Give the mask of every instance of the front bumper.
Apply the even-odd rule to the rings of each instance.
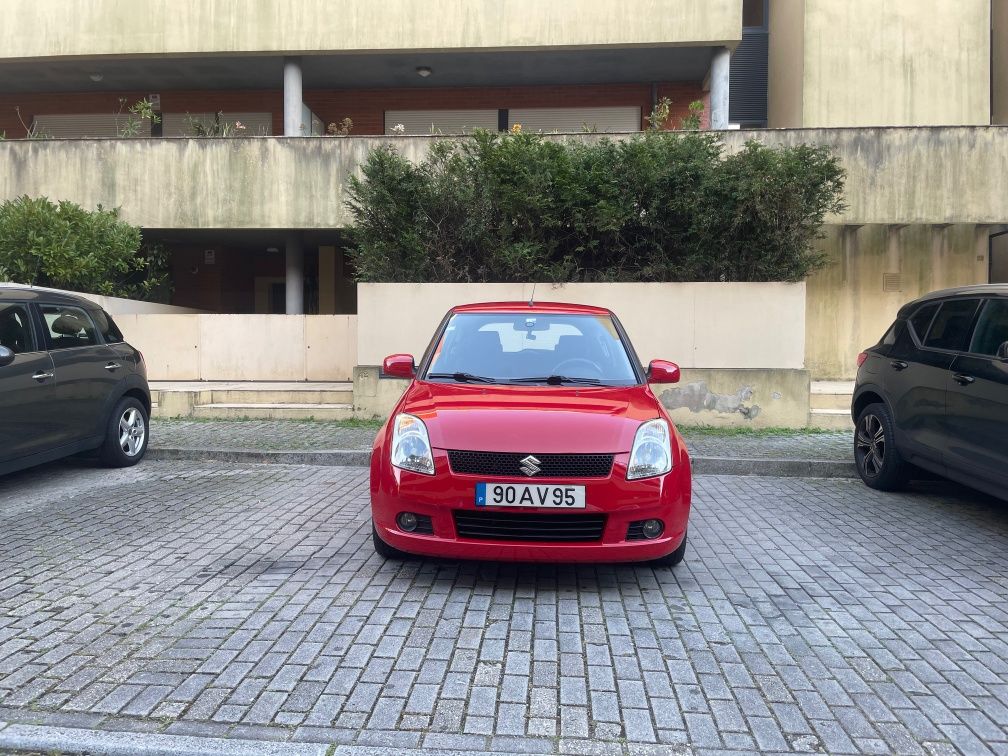
[[[561,479],[492,477],[452,473],[445,450],[434,449],[435,476],[426,476],[394,468],[378,452],[372,457],[371,480],[372,517],[378,536],[389,545],[406,552],[426,556],[485,560],[545,562],[622,562],[645,561],[665,556],[679,547],[685,537],[691,497],[691,475],[688,457],[682,449],[676,467],[666,475],[639,481],[627,481],[625,477],[629,453],[616,455],[610,476],[606,478]],[[581,542],[505,541],[458,537],[453,511],[486,511],[492,508],[475,506],[475,485],[480,482],[504,482],[585,486],[586,507],[572,514],[605,514],[606,520],[601,539]],[[403,511],[429,516],[433,525],[432,536],[403,532],[396,524],[396,516]],[[627,540],[630,522],[651,518],[661,519],[665,526],[662,536],[649,540]],[[517,514],[558,511],[530,508],[507,507],[491,509]]]

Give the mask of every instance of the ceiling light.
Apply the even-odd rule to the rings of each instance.
[[[432,73],[431,67],[427,66],[419,66],[415,68],[418,75],[424,78],[429,77]]]
[[[103,74],[99,73],[93,73],[88,76],[94,82],[99,82],[103,80]]]

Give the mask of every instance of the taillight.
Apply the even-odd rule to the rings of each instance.
[[[859,369],[866,360],[868,356],[868,352],[861,352],[857,357],[857,365]]]

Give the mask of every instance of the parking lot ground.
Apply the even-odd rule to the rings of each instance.
[[[687,559],[680,567],[480,564],[445,561],[382,562],[371,550],[365,469],[149,461],[133,469],[109,472],[71,461],[0,478],[0,750],[78,743],[96,752],[116,738],[144,749],[210,751],[228,737],[237,752],[313,753],[394,750],[574,753],[764,752],[893,753],[1008,753],[1008,504],[935,482],[903,495],[880,494],[847,479],[697,477]]]

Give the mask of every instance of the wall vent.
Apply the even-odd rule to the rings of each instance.
[[[902,277],[900,273],[883,273],[883,292],[901,292],[903,288],[902,281]]]

